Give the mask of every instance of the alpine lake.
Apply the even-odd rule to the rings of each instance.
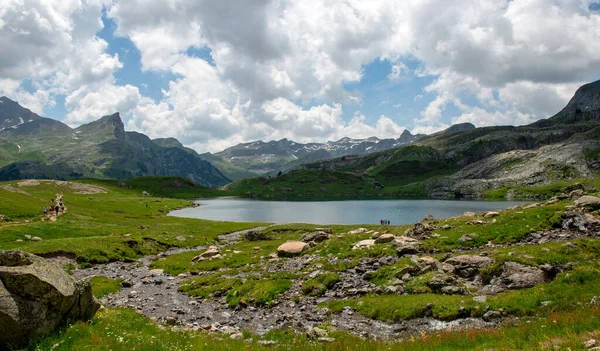
[[[429,214],[437,218],[445,218],[460,215],[466,212],[480,212],[500,210],[525,203],[524,201],[499,201],[410,199],[378,200],[318,201],[264,201],[232,197],[196,200],[198,207],[181,209],[171,212],[171,216],[221,221],[246,222],[294,223],[329,224],[379,224],[381,220],[388,220],[391,225],[399,225],[417,222]]]

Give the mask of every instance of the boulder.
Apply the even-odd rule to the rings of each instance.
[[[589,230],[593,230],[600,225],[593,217],[589,218],[585,213],[576,211],[567,212],[563,215],[562,228],[567,230],[572,229],[577,230],[583,232],[588,232]]]
[[[316,232],[311,232],[303,234],[301,237],[301,241],[304,242],[308,243],[312,242],[317,243],[327,240],[330,238],[330,234],[327,233],[323,231],[314,231]]]
[[[476,275],[479,271],[481,269],[488,266],[493,262],[491,258],[483,256],[478,256],[462,255],[460,256],[452,257],[445,261],[444,263],[452,265],[455,269],[458,276],[465,278],[470,278]]]
[[[546,274],[539,268],[522,264],[515,262],[506,262],[503,266],[503,273],[497,278],[492,279],[491,284],[497,284],[505,286],[508,289],[520,289],[529,288],[546,281]]]
[[[0,251],[0,324],[2,331],[0,335],[0,349],[22,345],[35,338],[47,335],[69,320],[90,320],[101,306],[92,294],[91,287],[89,280],[76,281],[65,272],[63,268],[45,259],[35,255],[19,251]]]
[[[492,310],[487,312],[482,316],[482,319],[487,322],[492,322],[494,321],[502,318],[502,313],[498,311],[494,311]]]
[[[568,194],[568,196],[572,201],[574,201],[578,199],[584,195],[584,191],[581,189],[577,189],[572,191]]]
[[[400,236],[394,238],[391,245],[397,247],[397,252],[398,256],[411,255],[418,253],[420,251],[422,244],[419,240],[405,236]]]
[[[143,197],[147,197],[151,195],[147,192],[145,191],[142,191],[142,195]]]
[[[206,251],[199,255],[194,257],[191,262],[196,262],[214,258],[221,258],[221,253],[219,247],[215,246],[209,246],[209,247]]]
[[[375,245],[375,240],[371,239],[368,239],[360,241],[353,246],[352,250],[356,250],[360,249],[369,248]]]
[[[282,257],[289,256],[294,256],[299,255],[303,252],[309,249],[311,247],[307,243],[300,241],[289,241],[284,243],[277,248],[277,252],[278,256]]]
[[[433,230],[432,226],[425,222],[417,222],[413,227],[413,228],[408,229],[404,232],[404,236],[412,237],[420,239],[428,238]]]
[[[447,274],[439,273],[438,273],[431,277],[431,278],[426,284],[428,287],[437,292],[437,291],[441,291],[441,289],[445,287],[452,286],[456,283],[456,279],[452,276]]]
[[[434,223],[436,221],[433,215],[429,214],[427,214],[421,221],[421,223]]]
[[[245,240],[251,241],[270,240],[270,237],[264,233],[260,231],[252,230],[246,232],[243,236]]]
[[[375,239],[375,243],[379,244],[384,243],[392,242],[394,239],[394,235],[392,234],[383,234]]]
[[[490,211],[486,213],[485,213],[484,217],[487,218],[492,218],[500,215],[500,213],[496,211]]]
[[[577,206],[589,209],[594,210],[600,209],[600,198],[593,196],[592,196],[586,195],[588,196],[583,196],[574,201]]]

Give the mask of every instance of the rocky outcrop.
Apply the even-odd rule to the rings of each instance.
[[[251,241],[255,241],[270,240],[270,237],[265,233],[261,231],[255,230],[250,230],[243,234],[243,238],[246,240]]]
[[[428,223],[430,222],[423,221],[421,222],[415,223],[413,227],[408,229],[404,232],[404,236],[411,237],[419,239],[423,239],[427,238],[431,235],[434,228]]]
[[[504,262],[502,269],[502,273],[498,276],[493,278],[490,282],[490,284],[482,288],[481,293],[483,294],[490,295],[497,294],[506,290],[513,290],[529,288],[551,279],[553,277],[543,270],[539,268],[522,264],[515,262]]]
[[[600,198],[593,196],[585,195],[587,196],[582,196],[576,200],[574,201],[577,206],[588,209],[593,210],[595,210],[600,209]]]
[[[315,245],[320,242],[327,240],[330,238],[330,234],[327,233],[323,231],[314,231],[316,232],[311,232],[303,234],[301,237],[301,241],[304,242],[309,243],[314,246]]]
[[[453,257],[445,261],[444,263],[453,266],[456,271],[457,275],[463,278],[470,278],[474,276],[479,273],[480,269],[484,268],[492,264],[492,259],[488,257],[482,256],[477,256],[464,255],[460,256]]]
[[[398,256],[403,257],[401,256],[408,255],[412,255],[420,252],[422,244],[419,240],[405,236],[398,236],[400,237],[395,237],[393,241],[392,240],[392,245],[396,247],[397,252]]]
[[[0,331],[0,348],[21,345],[31,340],[50,333],[59,326],[70,320],[90,320],[101,306],[92,294],[90,282],[86,280],[76,281],[71,277],[59,266],[43,258],[27,253],[19,251],[0,251]]]

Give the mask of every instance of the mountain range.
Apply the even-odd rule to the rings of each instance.
[[[27,178],[44,178],[67,179],[86,177],[123,179],[140,176],[178,176],[188,178],[201,185],[209,187],[217,187],[229,183],[230,179],[224,175],[208,161],[204,160],[192,150],[184,148],[181,144],[171,142],[167,139],[152,140],[142,133],[125,131],[123,123],[118,113],[102,117],[98,120],[74,129],[61,122],[48,118],[41,117],[6,97],[0,97],[0,171],[0,180],[9,180]]]
[[[182,176],[207,187],[218,187],[236,181],[225,188],[251,196],[266,198],[285,198],[318,194],[337,193],[435,196],[476,195],[489,190],[517,184],[541,185],[562,179],[594,176],[600,167],[600,81],[582,86],[563,110],[551,117],[526,126],[500,126],[477,128],[469,123],[454,125],[443,131],[429,135],[413,135],[407,129],[396,139],[379,139],[375,137],[360,139],[345,138],[324,143],[300,143],[286,139],[276,141],[243,143],[213,154],[209,153],[199,154],[173,138],[151,139],[142,133],[126,131],[118,112],[74,129],[59,121],[39,116],[6,97],[0,98],[0,180],[27,178],[51,178],[64,179],[88,177],[121,179],[149,175]]]
[[[194,150],[183,145],[176,138],[160,138],[152,140],[143,134],[124,130],[123,123],[118,113],[103,117],[98,120],[74,129],[59,121],[39,116],[6,97],[0,97],[0,181],[32,177],[66,179],[86,177],[115,178],[119,179],[149,175],[166,175],[186,177],[199,184],[211,187],[218,187],[238,179],[277,174],[297,168],[302,164],[340,156],[366,154],[410,144],[425,135],[412,135],[407,129],[396,139],[379,139],[375,137],[364,139],[343,138],[337,141],[304,144],[285,139],[277,141],[243,143],[214,154],[209,153],[199,154]]]
[[[207,153],[200,156],[208,159],[220,168],[226,170],[236,169],[240,171],[240,175],[228,174],[234,180],[250,176],[267,175],[274,175],[280,172],[286,172],[296,168],[303,164],[320,160],[349,155],[361,155],[394,148],[409,144],[425,135],[412,135],[407,129],[397,139],[381,139],[374,137],[363,139],[354,139],[346,137],[336,141],[329,141],[325,143],[300,143],[286,139],[266,142],[260,141],[239,144],[214,154]]]
[[[303,197],[412,196],[445,197],[477,197],[501,189],[526,185],[544,186],[578,178],[596,177],[600,168],[600,81],[580,87],[567,106],[554,116],[525,126],[500,126],[476,128],[469,124],[454,126],[445,131],[416,138],[407,145],[363,155],[348,155],[303,164],[297,169],[277,177],[240,180],[226,186],[227,190],[234,191],[247,196],[268,199],[285,199]]]

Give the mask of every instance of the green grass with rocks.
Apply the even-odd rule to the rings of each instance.
[[[456,332],[425,332],[399,342],[365,340],[345,333],[331,332],[336,341],[329,343],[321,343],[307,339],[305,335],[281,330],[275,330],[261,337],[248,333],[244,333],[245,340],[232,340],[214,337],[204,333],[185,331],[159,327],[152,321],[131,310],[123,309],[107,309],[99,311],[95,318],[89,323],[78,322],[49,337],[32,344],[30,349],[38,351],[53,350],[61,351],[86,349],[95,351],[164,350],[333,350],[391,350],[395,349],[410,350],[477,350],[488,349],[511,350],[548,350],[559,349],[584,350],[583,343],[590,339],[597,339],[600,326],[600,308],[579,307],[564,313],[550,313],[545,316],[514,325],[508,325],[498,328],[460,331]],[[260,345],[261,340],[275,342],[271,345]]]
[[[315,244],[300,256],[308,258],[302,265],[273,269],[278,265],[285,266],[289,259],[274,256],[278,246],[289,240],[298,240],[304,233],[316,230],[320,226],[305,224],[270,225],[262,231],[261,240],[242,239],[230,244],[217,235],[265,225],[261,223],[229,223],[170,217],[166,215],[170,210],[190,205],[189,201],[176,198],[141,196],[140,189],[157,189],[172,186],[157,178],[157,184],[129,188],[106,181],[83,181],[79,184],[103,187],[103,193],[85,194],[65,183],[44,182],[20,186],[17,182],[3,183],[0,191],[6,200],[0,210],[10,218],[0,223],[0,249],[20,249],[40,254],[63,253],[86,265],[119,260],[128,261],[174,248],[192,248],[197,246],[220,245],[221,258],[193,261],[204,249],[183,252],[154,259],[151,266],[172,275],[188,273],[179,286],[179,290],[199,299],[223,299],[229,311],[250,306],[268,309],[282,302],[282,298],[297,290],[293,302],[299,305],[318,298],[331,316],[350,310],[371,319],[397,323],[425,317],[448,321],[466,317],[481,317],[488,311],[499,311],[508,322],[491,329],[452,331],[429,330],[393,341],[364,340],[323,324],[335,341],[322,343],[287,329],[274,329],[260,337],[244,330],[242,340],[232,340],[225,336],[216,336],[175,327],[160,327],[153,321],[131,310],[116,308],[102,309],[90,323],[76,323],[44,339],[31,344],[30,349],[76,350],[82,348],[96,350],[248,349],[329,350],[415,349],[422,350],[517,349],[530,350],[560,348],[582,349],[582,342],[595,337],[600,324],[600,310],[590,302],[600,288],[600,244],[597,239],[588,237],[569,241],[527,245],[519,244],[530,234],[558,227],[568,206],[573,205],[569,200],[506,210],[495,216],[473,215],[437,220],[435,229],[422,242],[424,253],[419,256],[430,256],[441,261],[448,257],[462,254],[487,256],[494,262],[481,270],[481,281],[488,282],[501,274],[505,263],[514,262],[532,267],[540,267],[547,264],[569,267],[558,273],[555,279],[522,290],[508,290],[486,298],[484,302],[473,299],[467,286],[461,286],[467,293],[463,295],[443,295],[430,284],[438,273],[431,271],[413,277],[402,283],[404,293],[387,290],[410,272],[415,272],[415,263],[407,257],[397,259],[391,264],[379,264],[361,278],[377,286],[381,291],[360,296],[336,298],[330,294],[339,288],[349,271],[363,267],[366,260],[378,260],[396,256],[396,248],[390,243],[376,244],[369,248],[351,250],[356,242],[371,238],[374,232],[387,232],[399,236],[413,225],[395,226],[367,225],[362,233],[347,234],[359,226],[329,225],[333,233],[329,239]],[[68,211],[53,221],[41,219],[40,207],[57,194],[63,194]],[[98,276],[91,279],[94,295],[101,298],[119,291],[121,280]],[[185,197],[191,193],[173,191],[163,193]],[[270,346],[259,344],[259,340],[272,340],[276,344]],[[41,241],[29,240],[33,236],[41,237]],[[491,242],[497,246],[485,247]]]

